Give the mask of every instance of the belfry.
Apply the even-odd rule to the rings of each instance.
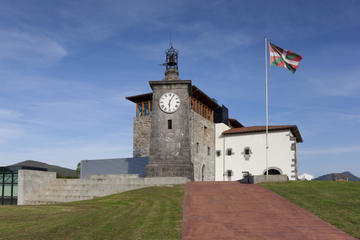
[[[146,168],[146,176],[150,177],[163,176],[185,176],[193,180],[193,165],[191,161],[191,153],[190,116],[190,111],[188,101],[191,91],[191,80],[181,80],[178,76],[178,52],[171,46],[166,53],[166,67],[165,78],[160,81],[150,81],[149,83],[153,91],[152,96],[152,113],[149,156],[149,162]]]

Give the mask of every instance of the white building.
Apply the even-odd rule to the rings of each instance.
[[[303,141],[296,125],[274,126],[269,126],[268,143],[269,141],[268,158],[268,164],[266,164],[266,135],[264,126],[259,126],[232,128],[223,123],[217,123],[215,127],[216,134],[215,139],[216,152],[215,153],[215,181],[228,181],[241,180],[247,171],[252,175],[261,175],[266,174],[267,170],[266,166],[268,166],[269,175],[273,175],[278,174],[287,175],[290,180],[297,180],[297,143]]]

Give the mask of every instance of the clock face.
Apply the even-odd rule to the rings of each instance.
[[[159,104],[161,110],[167,113],[172,113],[178,110],[178,109],[180,105],[180,100],[179,96],[174,93],[171,93],[169,92],[164,94],[160,97]]]

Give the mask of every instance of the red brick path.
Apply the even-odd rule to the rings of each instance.
[[[214,239],[219,240],[223,239],[270,240],[310,240],[314,239],[337,240],[356,239],[317,217],[311,213],[299,207],[280,196],[260,186],[254,185],[247,185],[234,182],[191,182],[186,184],[185,191],[182,240],[199,240],[204,239],[209,240]]]

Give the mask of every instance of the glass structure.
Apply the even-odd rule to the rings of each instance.
[[[21,169],[28,170],[47,171],[47,169],[45,168],[36,167],[28,166],[9,166],[7,167],[0,167],[0,205],[17,205],[18,195],[18,170]]]
[[[3,205],[16,205],[17,203],[18,187],[18,173],[17,169],[15,170],[10,169],[12,168],[4,167],[0,167],[0,204]]]

